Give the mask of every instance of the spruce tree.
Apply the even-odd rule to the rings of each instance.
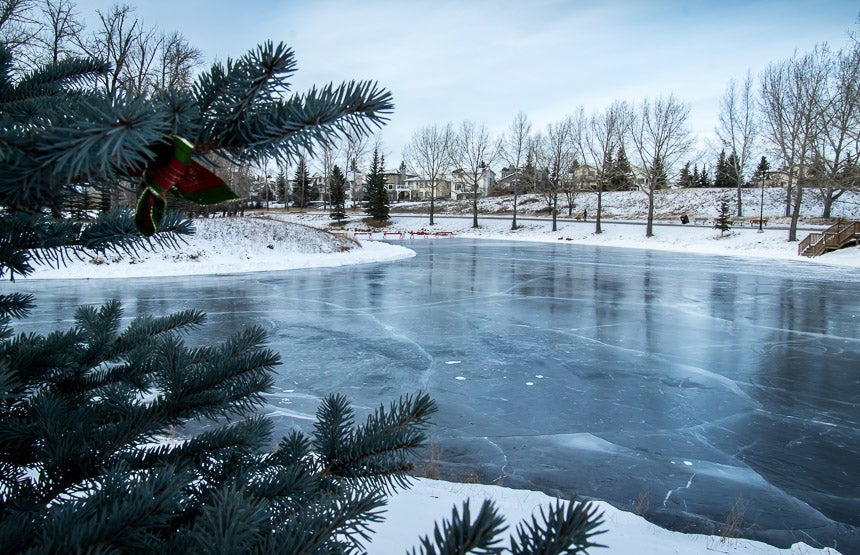
[[[669,183],[669,179],[663,160],[658,157],[654,162],[652,172],[653,170],[654,189],[663,189],[667,187]]]
[[[731,187],[729,175],[728,165],[726,157],[725,150],[722,150],[719,155],[715,170],[714,183],[714,187],[721,188],[727,188]]]
[[[385,185],[384,166],[384,156],[380,155],[375,148],[371,165],[366,184],[368,206],[365,212],[373,219],[380,222],[386,222],[389,218],[389,202]]]
[[[625,150],[623,146],[619,147],[615,161],[612,167],[610,182],[614,190],[623,190],[629,186],[633,179],[633,171]]]
[[[770,170],[770,165],[766,157],[762,156],[753,174],[752,181],[753,185],[761,186],[763,182],[766,178],[767,174]]]
[[[329,177],[331,182],[329,187],[331,199],[331,210],[330,215],[333,220],[340,221],[346,218],[345,206],[346,198],[346,179],[338,165],[334,165],[332,169],[332,175]]]
[[[684,165],[679,172],[677,183],[678,187],[687,188],[689,187],[692,180],[692,175],[690,171],[690,166],[691,162],[687,161]]]
[[[719,202],[717,218],[715,219],[714,228],[720,230],[722,236],[724,236],[726,232],[730,230],[732,225],[730,209],[727,199],[721,198]]]
[[[703,167],[699,175],[698,187],[705,188],[709,188],[713,186],[713,183],[709,174],[707,167],[703,165]]]
[[[425,394],[407,395],[374,411],[359,425],[346,398],[330,394],[320,405],[312,435],[292,431],[271,449],[272,422],[256,413],[273,382],[272,371],[281,358],[266,347],[266,332],[256,325],[237,332],[215,345],[190,347],[184,338],[205,321],[201,311],[187,310],[159,317],[140,314],[124,327],[121,302],[76,309],[73,328],[44,334],[14,334],[12,320],[26,318],[34,305],[33,297],[14,292],[0,296],[0,545],[5,552],[57,553],[96,552],[352,553],[363,548],[388,493],[407,484],[410,456],[425,442],[427,424],[437,405]],[[348,129],[366,134],[391,111],[390,95],[371,83],[349,83],[282,99],[295,66],[291,50],[270,43],[201,75],[191,91],[165,91],[153,97],[107,97],[84,89],[84,84],[108,68],[96,61],[67,60],[24,76],[13,75],[10,51],[0,47],[0,276],[27,276],[35,263],[62,263],[67,257],[114,249],[150,249],[194,230],[191,223],[164,209],[168,198],[160,180],[167,166],[177,171],[174,187],[187,196],[202,171],[203,155],[226,163],[294,156]],[[108,192],[135,181],[144,186],[139,207],[154,228],[151,238],[136,234],[133,214],[114,211],[87,225],[50,211],[85,185],[96,183]],[[551,508],[546,523],[513,540],[553,554],[590,547],[601,517],[590,503],[571,503],[567,509]],[[457,552],[460,545],[493,545],[501,528],[496,510],[486,503],[475,519],[454,517],[434,541],[439,552]],[[182,427],[190,419],[208,423],[196,433]]]
[[[286,205],[288,203],[287,188],[288,187],[286,175],[283,168],[279,168],[278,174],[277,174],[275,182],[275,191],[277,198],[277,202],[281,202]]]
[[[743,178],[737,153],[733,151],[727,158],[726,163],[726,180],[727,186],[736,189],[743,184]]]
[[[303,209],[309,205],[311,196],[311,182],[306,163],[305,156],[299,158],[294,177],[293,184],[292,195],[293,205]]]

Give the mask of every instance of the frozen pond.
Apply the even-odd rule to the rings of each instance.
[[[319,399],[329,391],[345,393],[360,410],[420,389],[428,390],[441,406],[433,432],[441,454],[441,476],[536,489],[567,496],[575,492],[644,513],[651,520],[680,530],[713,531],[740,500],[752,536],[782,544],[796,541],[837,546],[843,553],[860,552],[860,294],[860,278],[855,271],[775,262],[567,245],[441,239],[406,242],[419,256],[394,263],[328,269],[215,277],[51,282],[19,281],[13,288],[36,293],[40,307],[28,324],[43,330],[68,326],[72,306],[120,297],[129,313],[165,313],[190,306],[210,313],[203,333],[213,340],[246,323],[258,322],[270,329],[272,346],[285,360],[267,411],[283,432],[296,425],[309,430]]]

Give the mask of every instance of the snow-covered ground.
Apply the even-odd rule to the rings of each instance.
[[[78,279],[144,277],[179,275],[225,274],[326,267],[395,260],[414,256],[414,252],[404,247],[377,242],[368,242],[360,246],[354,241],[333,236],[329,233],[302,225],[288,225],[263,218],[230,218],[200,219],[195,221],[196,233],[178,248],[154,252],[142,252],[135,256],[120,254],[73,259],[60,268],[39,266],[29,279]]]
[[[724,237],[714,228],[689,226],[657,226],[654,237],[646,239],[642,222],[605,222],[602,235],[594,235],[594,222],[561,221],[557,232],[550,231],[550,221],[520,219],[521,228],[511,232],[509,216],[480,216],[480,227],[473,230],[470,216],[441,217],[431,229],[426,215],[395,215],[385,232],[404,232],[404,241],[391,244],[359,237],[361,245],[352,240],[356,232],[370,232],[375,240],[383,238],[383,229],[369,229],[362,214],[352,215],[337,237],[321,231],[332,224],[328,214],[275,212],[257,217],[197,220],[197,234],[180,248],[137,256],[112,256],[73,261],[61,269],[40,267],[30,279],[90,278],[233,273],[319,267],[394,260],[415,255],[408,247],[409,241],[450,240],[432,235],[437,231],[451,231],[457,236],[530,241],[544,241],[695,252],[723,255],[764,257],[796,260],[798,264],[826,264],[860,267],[860,249],[854,247],[813,259],[797,257],[797,243],[788,243],[786,230],[766,229],[763,234],[751,227],[737,227]],[[552,500],[544,494],[482,485],[452,483],[421,479],[411,489],[391,497],[386,521],[377,527],[369,552],[376,554],[401,553],[423,535],[432,534],[433,522],[450,516],[452,507],[471,497],[475,509],[483,498],[493,498],[511,526]],[[837,554],[833,549],[815,549],[801,542],[786,550],[748,540],[685,534],[663,530],[639,517],[600,503],[605,515],[607,533],[598,540],[609,546],[609,550],[593,549],[592,553],[683,554]],[[411,239],[409,233],[424,230],[432,234],[428,237],[417,235]],[[636,217],[631,209],[625,216]]]
[[[706,188],[702,189],[667,189],[655,193],[654,214],[657,219],[677,221],[680,215],[685,214],[692,218],[713,218],[718,214],[721,199],[727,200],[731,212],[735,211],[737,191],[733,189]],[[744,216],[753,217],[763,216],[778,223],[788,223],[788,218],[783,217],[785,209],[785,190],[781,188],[742,189],[742,208]],[[602,194],[603,217],[608,218],[645,219],[647,215],[647,195],[638,191],[613,191]],[[847,191],[834,203],[831,213],[832,218],[860,219],[860,193]],[[808,221],[820,219],[823,211],[820,191],[806,188],[801,206],[801,218]],[[485,214],[505,212],[510,213],[513,209],[513,195],[487,197],[478,199],[479,212]],[[549,213],[546,196],[530,194],[518,196],[518,213],[529,215]],[[597,197],[594,193],[581,192],[572,197],[573,207],[571,214],[581,214],[584,210],[593,217],[596,213]],[[471,211],[471,200],[437,202],[439,212],[452,213],[465,213]],[[404,202],[393,204],[391,209],[429,211],[429,202]],[[559,194],[557,208],[560,215],[569,213],[567,195]]]
[[[416,545],[419,537],[432,536],[434,522],[449,518],[453,507],[461,509],[464,500],[470,499],[470,511],[477,511],[483,499],[491,499],[505,517],[508,528],[505,537],[514,532],[518,523],[534,514],[540,522],[540,509],[554,503],[555,499],[538,492],[483,485],[454,483],[423,479],[417,479],[409,490],[395,495],[390,499],[385,521],[374,527],[375,533],[367,552],[376,555],[402,554],[408,546]],[[621,511],[606,503],[596,502],[606,521],[601,528],[607,531],[594,539],[609,549],[594,548],[588,552],[593,554],[678,555],[706,555],[723,554],[774,555],[781,554],[804,555],[837,555],[837,551],[830,549],[814,549],[803,543],[797,543],[789,548],[781,549],[760,542],[736,538],[686,534],[663,529],[632,513]]]

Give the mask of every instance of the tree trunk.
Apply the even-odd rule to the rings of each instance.
[[[429,225],[432,226],[434,225],[434,213],[435,191],[435,179],[431,186],[430,212],[429,219]]]
[[[654,190],[653,185],[649,187],[648,198],[648,211],[646,227],[646,237],[653,237],[653,224],[654,202]]]
[[[557,231],[557,205],[558,193],[553,194],[552,211],[552,231],[555,232]]]
[[[797,241],[797,227],[799,219],[803,188],[798,184],[796,187],[796,191],[793,210],[792,209],[788,241],[793,242]]]
[[[737,217],[743,217],[742,194],[741,185],[739,182],[737,185]]]
[[[602,212],[602,199],[603,185],[601,184],[598,189],[597,206],[596,210],[595,227],[595,234],[601,234],[602,232],[601,224]]]
[[[477,190],[477,185],[474,186],[473,195],[472,209],[473,213],[473,223],[472,228],[479,228],[478,222],[478,218],[477,197],[478,199]]]
[[[517,189],[515,184],[514,190],[513,201],[513,214],[512,221],[511,230],[517,230],[517,224],[516,220],[517,214]]]

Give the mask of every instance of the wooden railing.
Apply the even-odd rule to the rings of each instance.
[[[798,246],[798,254],[809,257],[818,256],[832,250],[836,250],[844,246],[849,242],[855,239],[860,239],[860,222],[851,221],[845,222],[840,221],[830,227],[822,233],[810,233]]]

